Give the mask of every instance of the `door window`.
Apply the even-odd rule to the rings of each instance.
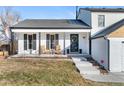
[[[78,52],[78,34],[72,34],[70,35],[71,47],[70,45],[71,52]]]

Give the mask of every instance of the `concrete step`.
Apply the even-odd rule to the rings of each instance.
[[[85,67],[83,66],[88,66],[92,67],[93,66],[92,63],[85,61],[87,62],[76,62],[75,64],[76,66],[80,66]]]
[[[94,67],[87,67],[77,66],[77,68],[80,72],[80,74],[100,74],[100,71]]]
[[[83,75],[84,74],[88,75],[86,74],[90,75],[94,75],[92,74],[99,75],[100,73],[99,68],[98,70],[95,66],[91,65],[93,64],[88,61],[84,59],[86,58],[82,59],[84,58],[75,58],[73,57],[72,59],[75,64],[75,65],[79,71],[81,75],[82,74]]]
[[[78,57],[80,58],[76,57],[78,58],[72,58],[73,61],[87,61],[87,59],[83,57]]]

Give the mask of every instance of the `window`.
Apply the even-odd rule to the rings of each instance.
[[[24,34],[24,50],[27,50],[27,34]]]
[[[50,35],[48,33],[46,36],[46,49],[49,49],[49,43]]]
[[[60,44],[59,43],[59,41],[58,38],[59,40],[59,35],[57,34],[52,35],[48,34],[46,36],[46,49],[55,49],[56,45]]]
[[[33,34],[33,50],[36,50],[36,34]]]
[[[105,16],[103,15],[98,15],[98,27],[104,27],[105,25]]]
[[[32,35],[28,35],[28,48],[31,49],[32,49]]]

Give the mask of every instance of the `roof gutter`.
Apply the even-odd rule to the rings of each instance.
[[[10,29],[91,29],[91,27],[86,27],[82,28],[78,27],[80,28],[77,27],[73,28],[75,27],[70,28],[72,27],[68,28],[70,27],[10,27]]]

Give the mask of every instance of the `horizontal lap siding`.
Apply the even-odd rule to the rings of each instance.
[[[121,70],[121,51],[122,47],[121,49],[121,43],[117,41],[110,40],[110,71],[113,72],[120,72]]]
[[[108,59],[108,40],[107,40],[103,38],[98,38],[96,39],[92,39],[92,56],[97,62],[103,66],[104,66],[104,68],[108,70],[109,69],[108,66],[109,66]]]
[[[124,38],[109,38],[110,42],[110,68],[111,72],[118,72],[122,71],[122,66],[123,58],[122,60],[123,56],[122,53],[123,55],[123,46],[122,41],[124,41]]]
[[[23,48],[24,45],[23,34],[18,34],[18,39],[19,37],[18,42],[18,54],[22,54],[24,51],[24,46]]]

